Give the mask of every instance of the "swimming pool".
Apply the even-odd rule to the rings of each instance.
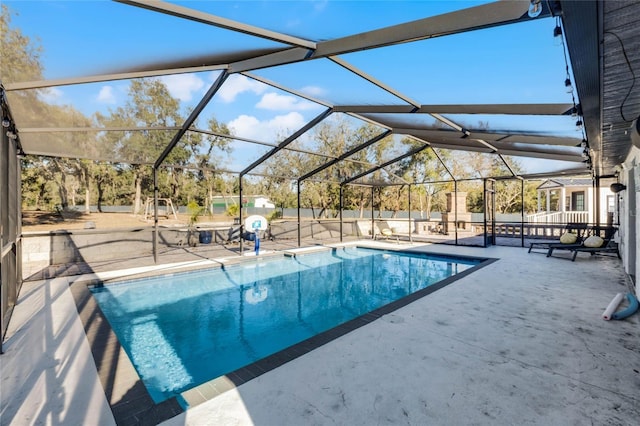
[[[313,254],[258,261],[221,268],[123,282],[91,288],[93,295],[155,402],[161,402],[195,386],[231,372],[349,321],[439,283],[479,264],[482,259],[460,258],[349,247]]]

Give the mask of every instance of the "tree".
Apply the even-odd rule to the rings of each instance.
[[[444,206],[444,196],[439,204],[434,201],[449,188],[448,186],[440,184],[428,183],[452,179],[451,178],[434,152],[432,148],[426,148],[407,158],[398,163],[398,174],[404,177],[406,181],[421,183],[414,188],[418,198],[418,204],[421,217],[426,213],[429,218],[431,211],[443,210]],[[424,143],[410,138],[404,138],[402,142],[408,150],[418,149],[424,146]],[[443,152],[440,156],[447,160],[449,156]]]
[[[363,144],[380,135],[384,130],[370,124],[365,124],[355,129],[346,121],[339,121],[334,128],[328,127],[324,129],[326,133],[322,135],[321,142],[329,149],[325,154],[333,156],[339,155]],[[383,161],[385,151],[391,142],[391,136],[385,138],[368,147],[357,152],[345,161],[340,162],[325,171],[325,175],[318,178],[330,181],[343,182],[353,176],[371,169],[373,164],[378,164]],[[364,216],[365,207],[370,206],[370,192],[361,186],[347,185],[343,188],[344,207],[351,209],[359,209],[360,217]],[[330,195],[333,205],[337,208],[339,204],[339,184],[332,184],[326,192]],[[382,172],[377,171],[365,177],[371,179],[379,179]]]
[[[85,186],[85,209],[90,203],[91,162],[82,163],[78,160],[62,159],[53,160],[42,157],[31,157],[23,162],[23,196],[26,203],[33,202],[36,208],[42,208],[42,202],[46,198],[50,201],[54,198],[44,196],[49,187],[43,180],[56,182],[59,204],[64,208],[68,206],[70,183],[78,189],[78,182]],[[4,81],[13,82],[43,79],[43,67],[41,63],[42,48],[38,43],[23,35],[19,29],[11,28],[11,14],[7,5],[2,5],[2,12],[0,16],[1,55],[0,70],[0,78]],[[91,121],[72,107],[47,104],[40,95],[48,89],[18,91],[11,94],[11,104],[14,114],[20,117],[22,124],[38,127],[44,122],[57,123],[60,127],[90,126]],[[95,154],[95,144],[91,144],[92,136],[78,133],[50,133],[42,136],[38,142],[44,146],[51,145],[78,157],[85,156],[90,157]]]
[[[114,204],[114,196],[113,191],[109,191],[113,182],[115,181],[117,172],[116,165],[113,164],[97,163],[94,165],[92,178],[95,183],[95,189],[97,193],[97,208],[98,212],[103,212],[102,206],[107,198]]]
[[[194,153],[196,162],[200,168],[198,175],[198,180],[206,186],[206,209],[212,213],[213,198],[216,192],[226,193],[228,188],[220,174],[215,172],[216,166],[222,159],[215,152],[226,153],[230,152],[229,139],[218,135],[221,134],[231,136],[231,132],[226,124],[218,122],[215,117],[211,117],[207,124],[207,129],[212,133],[206,135],[202,141],[204,146],[200,148],[200,151]]]
[[[171,96],[165,84],[157,79],[141,79],[131,81],[129,89],[129,98],[125,106],[118,108],[107,116],[97,114],[96,119],[98,123],[106,127],[142,127],[146,128],[176,126],[184,121],[179,112],[179,101]],[[150,164],[154,162],[168,145],[176,131],[154,130],[131,131],[129,132],[110,132],[102,137],[102,143],[110,149],[112,154],[126,162],[130,163],[133,174],[133,189],[132,193],[133,213],[138,214],[141,210],[141,203],[143,188],[149,189],[152,181]],[[165,160],[170,164],[183,164],[190,158],[187,148],[183,145],[175,148]]]
[[[306,167],[312,167],[308,158],[295,151],[285,150],[280,150],[272,159],[267,166],[268,173],[257,180],[255,187],[256,193],[260,193],[266,195],[277,207],[284,208],[291,208],[296,207],[297,201],[297,197],[296,178],[303,175]]]
[[[43,68],[41,61],[42,47],[23,34],[19,29],[11,28],[11,12],[6,4],[2,4],[0,18],[0,51],[2,59],[0,62],[0,80],[8,82],[13,82],[37,80],[41,80],[43,75]],[[22,94],[31,98],[35,98],[37,93],[34,91],[27,91]]]
[[[42,47],[23,34],[20,30],[11,27],[11,12],[6,4],[1,4],[0,9],[0,58],[0,82],[16,82],[26,80],[41,80],[43,68],[40,59],[42,51]],[[28,158],[23,161],[22,193],[24,202],[34,206],[38,209],[48,207],[51,201],[48,195],[48,188],[53,176],[46,167],[45,160],[38,158]],[[37,91],[21,91],[12,96],[12,109],[14,114],[19,115],[27,120],[35,118],[34,111],[28,105],[36,106],[41,103],[37,95]]]
[[[41,80],[43,68],[40,59],[42,51],[42,47],[23,34],[19,29],[11,27],[11,11],[6,4],[2,4],[0,16],[0,68],[0,82],[16,82],[24,80]],[[23,200],[39,209],[44,207],[50,203],[47,187],[53,176],[47,174],[42,160],[34,158],[29,158],[22,161],[23,170],[22,187]],[[34,113],[26,106],[30,104],[35,105],[41,102],[38,98],[36,91],[21,91],[11,98],[17,100],[12,103],[13,113],[30,119]]]
[[[53,175],[50,171],[50,168],[43,164],[44,159],[39,157],[26,157],[22,162],[22,194],[24,206],[31,206],[37,210],[51,209],[54,203],[50,195],[51,191],[50,187],[53,183]]]

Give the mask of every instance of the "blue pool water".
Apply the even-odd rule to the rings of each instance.
[[[92,288],[93,294],[154,400],[160,402],[195,386],[235,370],[465,270],[477,265],[480,260],[473,260],[374,250],[353,247],[295,257],[252,262],[242,265],[131,281]]]

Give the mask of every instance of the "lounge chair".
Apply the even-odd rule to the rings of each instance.
[[[613,238],[618,229],[614,227],[608,227],[604,229],[604,236],[602,245],[598,247],[589,247],[585,244],[572,250],[573,254],[572,261],[575,261],[577,254],[581,252],[590,253],[592,256],[598,254],[610,253],[614,253],[620,260],[621,258],[619,251],[617,242],[613,241]]]
[[[583,239],[586,238],[586,234],[589,226],[585,223],[568,223],[565,227],[565,233],[572,233],[576,235],[576,239],[573,243],[555,242],[531,242],[529,248],[528,253],[532,253],[532,250],[541,249],[549,257],[555,249],[564,249],[568,250],[582,246]]]
[[[244,226],[233,226],[229,228],[227,238],[225,242],[226,244],[235,243],[239,243],[241,238],[244,241],[255,242],[255,232],[251,231],[244,230]],[[259,231],[260,240],[265,238],[265,232]]]
[[[602,247],[583,247],[585,246],[575,248],[571,250],[573,252],[572,261],[575,261],[578,253],[582,252],[586,253],[590,253],[592,256],[597,254],[606,253],[615,253],[620,260],[621,258],[618,248],[618,244],[611,240],[601,246]]]
[[[242,227],[240,226],[233,226],[229,228],[227,237],[226,242],[227,243],[236,243],[240,242]]]
[[[376,224],[375,227],[375,231],[379,231],[374,235],[374,239],[382,238],[387,239],[392,238],[394,235],[393,230],[386,223],[386,226],[380,229]],[[396,241],[399,242],[399,238],[396,234]]]
[[[620,259],[620,256],[617,243],[612,240],[617,229],[613,227],[608,227],[603,230],[605,235],[602,240],[602,244],[598,247],[590,247],[589,244],[586,244],[588,239],[584,239],[579,245],[566,246],[558,245],[551,245],[548,250],[547,257],[552,256],[553,252],[559,250],[567,250],[572,253],[571,260],[575,261],[578,253],[583,252],[589,253],[593,255],[601,253],[615,253]],[[598,233],[597,229],[594,238]]]

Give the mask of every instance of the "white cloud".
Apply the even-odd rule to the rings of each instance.
[[[302,127],[307,122],[299,112],[290,112],[289,114],[277,116],[269,120],[261,121],[255,117],[246,115],[241,115],[228,123],[228,126],[236,136],[268,142],[274,142],[282,136],[292,133]]]
[[[64,92],[58,88],[53,87],[47,88],[39,91],[39,96],[45,103],[60,105],[64,104]]]
[[[203,80],[194,74],[174,74],[160,77],[160,80],[166,85],[169,92],[172,96],[184,101],[190,101],[193,97],[194,93],[197,92],[203,88],[204,84]]]
[[[233,102],[238,95],[245,92],[251,92],[257,95],[264,93],[267,89],[269,87],[260,82],[253,80],[241,75],[232,75],[227,79],[218,92],[217,96],[219,96],[224,102],[229,103]]]
[[[110,104],[115,104],[116,100],[113,87],[108,85],[106,85],[101,88],[97,96],[96,100],[101,103]]]
[[[286,132],[291,133],[297,130],[306,124],[307,122],[301,114],[296,112],[287,113],[289,114],[274,117],[273,119],[268,121],[268,127],[276,132]]]
[[[257,118],[243,114],[228,123],[228,126],[232,133],[232,134],[240,137],[251,138],[256,138],[256,135],[259,134],[258,127],[260,126],[260,122]]]
[[[317,104],[288,95],[282,95],[271,92],[265,94],[255,107],[270,110],[283,110],[287,111],[296,110],[308,110],[320,107]]]
[[[320,87],[316,86],[306,86],[299,90],[303,93],[313,97],[320,96],[322,96],[326,94],[326,90]]]

